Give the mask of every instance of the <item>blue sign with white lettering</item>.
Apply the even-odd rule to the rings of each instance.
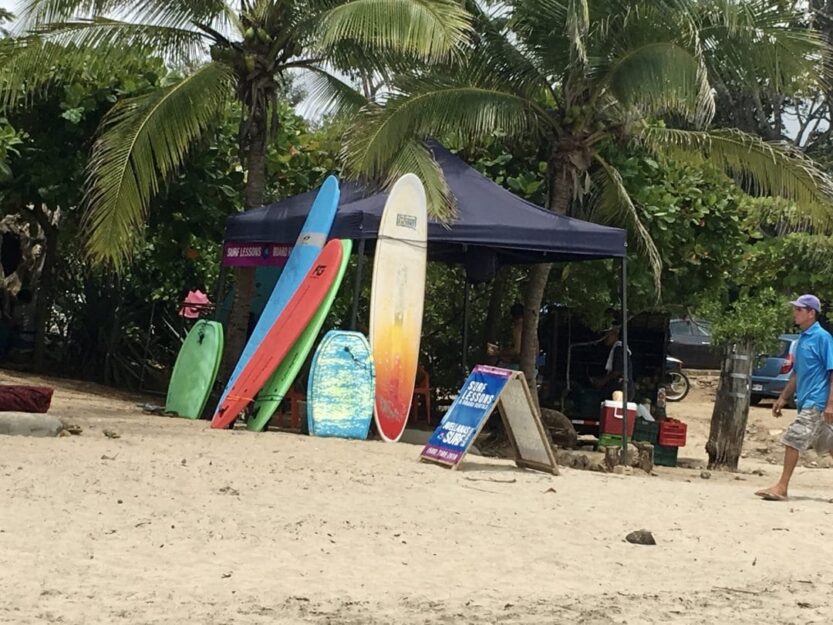
[[[471,372],[460,392],[421,453],[421,458],[445,464],[455,465],[459,463],[473,442],[482,425],[492,412],[503,389],[513,373],[509,370],[481,365]]]

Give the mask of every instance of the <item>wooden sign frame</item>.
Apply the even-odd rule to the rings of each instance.
[[[515,453],[515,462],[517,466],[551,473],[555,475],[559,473],[556,459],[551,446],[549,437],[534,402],[523,373],[515,372],[511,377],[498,399],[497,406],[509,439]],[[537,431],[547,462],[543,462],[525,457],[512,425],[509,413],[510,408],[505,398],[514,388],[519,388],[526,398],[526,406]]]

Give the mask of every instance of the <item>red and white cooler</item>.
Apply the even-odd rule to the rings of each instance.
[[[601,410],[600,433],[621,436],[622,434],[623,410],[622,401],[607,400],[602,403]],[[632,437],[634,430],[637,411],[637,407],[636,403],[628,402],[626,411],[627,425],[627,436]]]

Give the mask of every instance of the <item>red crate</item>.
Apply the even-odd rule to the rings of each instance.
[[[606,400],[601,407],[601,413],[600,434],[622,435],[622,401]],[[629,438],[633,436],[637,411],[636,403],[629,402],[627,405],[627,434]]]
[[[682,447],[686,445],[687,433],[687,424],[677,420],[671,419],[667,419],[659,422],[659,431],[658,444],[669,447]]]

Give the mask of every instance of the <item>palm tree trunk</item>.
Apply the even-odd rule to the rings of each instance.
[[[234,271],[235,281],[234,294],[227,324],[223,356],[219,373],[219,380],[223,385],[228,380],[244,348],[248,333],[250,306],[255,284],[255,269],[248,267],[239,267]],[[247,175],[245,194],[245,208],[250,209],[263,205],[265,192],[266,170],[267,117],[265,109],[253,110],[248,139],[248,149],[246,157]]]
[[[266,111],[262,108],[252,112],[252,124],[249,136],[249,147],[247,155],[247,178],[245,192],[245,205],[246,209],[256,208],[262,205],[264,200],[266,179],[266,159],[267,125]]]
[[[536,364],[538,353],[538,332],[539,314],[552,265],[551,263],[535,264],[530,270],[524,293],[524,314],[520,361],[520,367],[524,375],[536,406],[540,407],[536,379],[537,375]],[[570,188],[567,183],[566,166],[563,158],[556,156],[552,162],[550,170],[549,210],[566,215],[570,200]]]
[[[523,327],[520,357],[520,368],[524,375],[536,406],[540,407],[537,389],[537,369],[536,364],[539,346],[538,335],[539,314],[552,265],[551,263],[543,263],[532,266],[525,288],[523,305],[524,309]]]
[[[712,416],[709,436],[706,448],[709,458],[708,468],[713,469],[722,469],[737,470],[743,444],[749,410],[750,380],[752,365],[752,345],[748,342],[739,342],[725,349],[720,380]]]

